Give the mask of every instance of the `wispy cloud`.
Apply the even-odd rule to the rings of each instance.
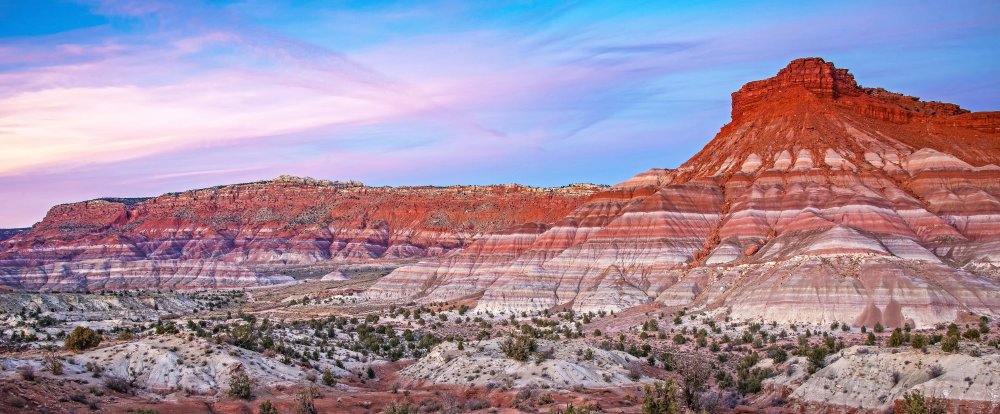
[[[648,167],[678,165],[709,138],[728,117],[728,94],[744,82],[773,74],[787,59],[820,54],[856,71],[862,81],[940,100],[956,97],[975,109],[996,109],[998,86],[991,71],[1000,60],[995,45],[1000,38],[1000,7],[993,2],[967,1],[955,6],[905,2],[845,5],[840,12],[809,4],[721,2],[699,3],[542,2],[474,3],[435,1],[416,4],[333,5],[262,0],[232,2],[80,0],[84,8],[52,8],[68,15],[51,15],[47,31],[0,38],[0,214],[0,226],[25,225],[41,217],[48,204],[109,195],[141,195],[291,173],[392,184],[512,181],[546,185],[575,181],[616,182]],[[857,6],[878,8],[859,15]]]

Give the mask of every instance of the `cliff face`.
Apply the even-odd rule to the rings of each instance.
[[[954,320],[963,313],[1000,314],[1000,144],[1000,112],[971,113],[953,104],[930,102],[878,89],[860,87],[849,72],[817,58],[795,60],[771,79],[749,83],[733,95],[733,120],[700,152],[676,170],[651,170],[595,196],[547,228],[522,229],[485,237],[457,254],[398,269],[378,282],[368,294],[373,298],[415,298],[430,301],[477,297],[480,309],[539,309],[566,305],[578,310],[618,310],[640,304],[723,307],[736,318],[825,323],[836,321],[872,326],[876,321],[892,327],[908,321],[920,326]]]
[[[280,269],[284,266],[335,263],[383,262],[393,264],[417,258],[442,255],[470,244],[482,235],[525,223],[555,221],[601,188],[590,184],[548,189],[511,185],[483,186],[372,188],[351,181],[347,183],[279,176],[279,180],[217,187],[142,199],[101,199],[53,207],[39,224],[0,243],[0,284],[20,290],[81,290],[156,287],[220,287],[251,286],[288,281]]]

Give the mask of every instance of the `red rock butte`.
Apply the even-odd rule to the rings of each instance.
[[[427,301],[473,298],[483,310],[532,310],[569,306],[579,311],[620,310],[636,305],[681,306],[723,311],[738,319],[826,324],[836,321],[857,325],[930,325],[976,314],[996,315],[1000,308],[1000,166],[1000,112],[971,113],[953,104],[930,102],[880,89],[860,87],[848,71],[816,57],[793,61],[773,78],[749,83],[733,94],[732,121],[701,151],[675,170],[652,169],[593,197],[543,232],[512,232],[484,237],[459,253],[399,269],[379,281],[368,293],[372,299],[410,298]]]

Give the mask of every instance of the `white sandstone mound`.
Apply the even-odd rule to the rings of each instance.
[[[405,377],[437,383],[482,386],[492,385],[517,388],[535,386],[567,389],[576,386],[599,388],[633,384],[651,381],[643,376],[637,380],[630,379],[630,366],[642,366],[642,361],[624,352],[603,350],[578,342],[562,342],[538,341],[538,349],[543,353],[550,349],[554,352],[540,363],[536,363],[535,356],[524,362],[506,358],[500,347],[501,340],[494,339],[464,344],[464,350],[458,350],[457,343],[442,343],[414,364],[400,372]],[[587,359],[588,350],[593,356]]]
[[[306,374],[297,366],[290,366],[252,351],[226,345],[219,345],[197,338],[190,340],[181,336],[154,336],[127,343],[91,350],[71,357],[66,367],[67,373],[86,373],[86,364],[90,361],[103,369],[102,377],[116,377],[128,380],[137,388],[144,391],[163,394],[183,391],[193,394],[211,394],[228,392],[230,376],[235,366],[242,365],[249,376],[257,382],[258,386],[269,387],[301,383]]]
[[[936,352],[924,353],[918,350],[901,348],[896,351],[857,346],[843,350],[843,357],[832,356],[830,364],[812,375],[791,393],[790,398],[806,401],[832,404],[869,410],[886,408],[912,390],[919,390],[929,397],[967,401],[980,401],[990,403],[1000,403],[1000,354],[988,354],[978,357],[961,354],[951,354]]]
[[[325,275],[319,280],[324,281],[343,281],[351,279],[345,274],[339,270],[333,270]]]

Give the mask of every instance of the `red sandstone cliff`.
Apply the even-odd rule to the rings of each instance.
[[[953,104],[929,102],[879,89],[860,87],[849,72],[819,58],[795,60],[771,79],[748,83],[733,95],[733,120],[700,152],[676,170],[651,170],[592,198],[549,227],[520,229],[484,237],[459,253],[399,269],[379,281],[369,292],[370,298],[414,298],[430,301],[474,297],[483,309],[540,309],[566,305],[581,310],[615,310],[652,302],[670,306],[702,306],[727,309],[736,318],[820,323],[839,322],[896,326],[907,320],[920,326],[954,320],[960,313],[1000,314],[1000,146],[1000,112],[971,113]]]
[[[251,286],[284,281],[280,267],[324,262],[351,263],[377,261],[394,263],[413,258],[436,256],[464,247],[482,235],[525,223],[555,221],[601,188],[590,184],[548,189],[512,185],[433,187],[367,187],[357,183],[342,183],[283,176],[276,180],[173,193],[147,199],[101,199],[56,206],[34,227],[0,243],[0,283],[19,289],[48,290],[114,289],[138,287],[216,287]]]

